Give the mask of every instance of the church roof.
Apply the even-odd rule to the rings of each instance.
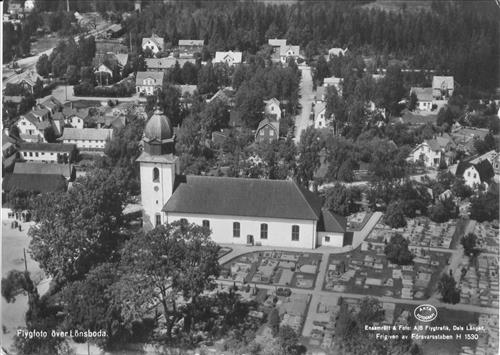
[[[169,119],[162,112],[159,108],[157,108],[147,123],[145,127],[144,132],[145,137],[151,140],[156,140],[161,141],[167,139],[171,139],[173,136],[173,131]]]
[[[292,181],[284,180],[271,180],[239,178],[198,176],[185,176],[185,180],[181,181],[171,197],[163,208],[163,212],[203,214],[212,215],[242,216],[310,220],[319,220],[321,216],[321,198],[313,193],[301,187]]]

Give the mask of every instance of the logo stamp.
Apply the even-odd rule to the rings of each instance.
[[[414,315],[416,319],[422,322],[430,322],[437,318],[438,313],[436,308],[432,305],[428,304],[418,305],[414,310]]]

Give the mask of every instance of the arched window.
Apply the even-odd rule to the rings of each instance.
[[[162,225],[161,224],[161,216],[160,214],[156,214],[155,222],[156,226]]]
[[[155,167],[153,170],[153,182],[159,182],[159,169]]]

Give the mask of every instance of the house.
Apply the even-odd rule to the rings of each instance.
[[[299,57],[300,46],[296,46],[286,45],[285,46],[281,46],[280,49],[279,56],[280,54],[280,60],[283,64],[288,62],[288,61],[292,59],[296,61]]]
[[[190,57],[194,56],[195,53],[201,53],[203,49],[204,45],[204,40],[190,40],[184,39],[178,41],[179,55],[182,57]]]
[[[279,122],[272,118],[267,117],[260,121],[257,129],[255,133],[255,142],[259,143],[266,142],[270,143],[279,139]]]
[[[50,96],[42,100],[40,100],[39,107],[47,109],[49,111],[50,115],[54,115],[56,112],[60,111],[63,106],[61,102],[52,96]]]
[[[44,174],[20,174],[15,173],[6,175],[3,180],[2,187],[4,192],[7,193],[13,190],[18,190],[39,193],[49,193],[66,191],[67,187],[66,179],[62,175]]]
[[[458,149],[465,152],[469,154],[475,154],[475,149],[474,144],[476,140],[483,140],[485,136],[489,133],[489,130],[484,128],[468,127],[461,126],[453,130],[451,134],[458,147]]]
[[[432,111],[434,97],[433,99],[433,89],[431,88],[413,87],[410,90],[410,95],[415,94],[417,99],[417,104],[416,108],[421,111]]]
[[[24,10],[27,12],[29,12],[33,10],[35,6],[35,0],[25,0],[24,3]]]
[[[268,45],[275,48],[279,48],[287,45],[287,40],[285,39],[268,39]]]
[[[44,120],[39,118],[41,117],[36,115],[31,111],[26,114],[22,115],[15,124],[18,128],[20,133],[20,138],[28,142],[45,142],[45,130],[52,126],[48,119]]]
[[[334,56],[345,56],[348,50],[347,46],[345,49],[335,47],[328,50],[328,55],[329,57]]]
[[[452,96],[454,91],[454,76],[434,76],[432,83],[432,94],[435,99],[439,99],[448,98]]]
[[[164,39],[161,37],[156,36],[153,32],[151,37],[147,38],[147,37],[142,39],[142,50],[144,51],[151,50],[154,55],[164,50]]]
[[[327,118],[326,115],[326,104],[323,102],[318,102],[318,103],[314,105],[313,109],[314,113],[314,126],[316,129],[320,129],[328,127],[331,127],[331,122],[333,121],[333,117]]]
[[[453,163],[454,154],[453,151],[456,147],[456,145],[448,134],[444,134],[433,139],[426,140],[411,151],[408,161],[416,162],[423,162],[426,167],[431,168],[438,168],[443,162],[448,166]]]
[[[80,129],[76,128],[66,128],[63,133],[63,135],[60,139],[67,144],[76,144],[77,147],[82,150],[96,150],[100,151],[104,150],[107,142],[112,139],[113,131],[112,129],[107,129],[85,128]]]
[[[23,161],[28,161],[48,163],[72,163],[76,156],[76,144],[44,143],[20,143],[18,150]]]
[[[36,85],[38,81],[43,82],[43,78],[33,69],[26,71],[18,76],[16,81],[13,83],[19,85],[30,93],[33,94],[35,85]]]
[[[18,154],[16,145],[15,143],[10,141],[3,133],[2,135],[2,165],[3,171],[13,172],[12,171]]]
[[[212,132],[212,135],[211,140],[214,146],[219,147],[223,145],[226,140],[229,136],[231,132],[231,130],[229,129],[221,129],[220,131],[216,131]]]
[[[96,47],[96,51],[95,55],[114,54],[124,54],[128,53],[128,49],[126,45],[123,44],[121,40],[117,39],[96,39],[95,42]]]
[[[243,122],[241,113],[239,111],[235,110],[231,110],[230,113],[229,126],[233,128],[243,127]]]
[[[330,86],[336,87],[335,88],[339,96],[342,96],[343,84],[343,78],[337,78],[333,76],[332,77],[324,78],[323,82],[323,86],[327,88]]]
[[[278,121],[282,118],[282,114],[280,106],[280,101],[273,97],[274,98],[272,98],[268,100],[264,100],[265,108],[264,110],[265,114],[271,115],[275,115],[275,116]]]
[[[220,89],[209,99],[207,99],[207,103],[210,103],[216,101],[216,100],[220,100],[226,104],[230,106],[234,106],[235,90],[231,87],[227,87]]]
[[[455,174],[456,177],[461,177],[465,180],[465,184],[470,187],[473,188],[480,185],[484,185],[488,186],[488,184],[495,175],[493,167],[489,161],[486,159],[477,163],[465,162],[460,162],[457,167]]]
[[[326,87],[324,86],[320,86],[316,88],[315,98],[314,101],[316,103],[320,102],[324,102],[326,98]]]
[[[102,85],[108,85],[112,83],[113,77],[113,71],[108,66],[104,64],[100,64],[94,72],[94,76],[96,79],[96,81]]]
[[[242,62],[242,52],[237,52],[229,51],[227,52],[217,52],[215,53],[215,57],[212,62],[215,64],[216,63],[225,63],[230,66],[243,63]]]
[[[145,58],[145,64],[148,71],[162,71],[176,67],[175,66],[177,62],[181,68],[188,62],[192,64],[196,64],[196,60],[193,58],[176,58],[171,56],[164,58]]]
[[[97,119],[97,128],[100,129],[106,128],[111,129],[118,129],[122,128],[126,126],[126,117],[124,116],[109,116],[103,115],[105,116],[99,116]]]
[[[291,181],[217,177],[205,176],[179,176],[179,160],[174,151],[175,139],[170,121],[161,111],[157,109],[145,126],[144,133],[144,149],[137,161],[140,166],[141,196],[144,224],[148,228],[179,220],[199,224],[211,229],[213,239],[216,243],[247,244],[256,244],[272,247],[294,247],[308,249],[315,249],[323,241],[317,236],[321,232],[331,232],[329,243],[333,246],[343,246],[345,233],[335,226],[335,231],[328,230],[333,225],[323,215],[321,198]]]
[[[499,153],[494,150],[493,150],[471,160],[470,161],[471,164],[477,164],[485,160],[490,161],[488,162],[492,165],[495,177],[495,179],[498,183],[500,180],[500,153]]]
[[[136,75],[136,88],[137,92],[147,95],[153,95],[157,89],[163,89],[164,72],[160,71],[152,71],[142,72],[138,71]]]
[[[87,109],[76,110],[74,109],[69,109],[71,110],[66,110],[65,115],[65,124],[70,126],[74,128],[82,129],[87,126],[86,124],[89,117],[89,110]]]
[[[119,37],[124,33],[124,29],[122,28],[121,24],[112,24],[106,31],[106,36],[109,38],[115,38]]]
[[[20,174],[53,175],[61,175],[65,177],[67,181],[73,181],[76,175],[74,166],[70,164],[64,164],[54,163],[50,164],[38,162],[16,162],[14,169],[14,174]]]

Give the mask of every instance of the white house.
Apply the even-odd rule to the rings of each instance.
[[[287,40],[285,39],[268,39],[268,45],[272,47],[278,47],[286,46],[287,42]]]
[[[174,138],[170,121],[157,109],[146,125],[144,133],[144,150],[137,160],[140,164],[141,188],[141,196],[145,226],[149,228],[165,223],[181,220],[205,226],[211,229],[213,240],[218,243],[260,245],[274,247],[294,247],[306,249],[313,249],[325,242],[329,246],[340,247],[344,245],[345,225],[340,217],[329,214],[321,208],[322,201],[318,196],[303,188],[292,181],[198,176],[179,176],[179,161],[174,152]],[[338,222],[332,224],[332,218]]]
[[[83,129],[75,128],[65,128],[63,134],[64,135],[60,138],[64,143],[71,144],[76,144],[77,147],[82,150],[103,150],[107,142],[112,139],[113,129],[81,128]]]
[[[292,58],[293,58],[296,62],[299,56],[300,46],[285,45],[280,47],[280,59],[282,63],[287,63],[288,60]]]
[[[20,143],[19,150],[20,156],[24,161],[50,163],[71,163],[75,157],[76,147],[74,144],[46,143]]]
[[[453,161],[453,156],[452,149],[456,146],[452,139],[446,133],[442,136],[439,136],[433,139],[427,140],[420,144],[412,150],[408,159],[409,161],[416,162],[423,162],[426,167],[438,168],[442,161],[449,166]]]
[[[105,85],[109,85],[113,77],[113,72],[109,67],[104,64],[102,64],[98,66],[94,72],[94,76],[96,79],[96,81],[100,83]]]
[[[417,104],[416,108],[421,111],[431,111],[432,109],[434,99],[433,96],[433,88],[412,87],[410,91],[410,95],[415,94],[417,99]]]
[[[164,47],[164,39],[161,37],[156,36],[154,32],[150,38],[143,38],[142,41],[142,50],[145,51],[149,49],[151,50],[154,55],[155,55],[159,52],[163,51]]]
[[[268,100],[264,100],[265,106],[264,112],[269,115],[274,116],[275,116],[278,121],[279,121],[282,116],[282,112],[280,106],[280,101],[275,98],[272,98]]]
[[[162,89],[163,85],[164,75],[164,71],[157,71],[159,72],[152,71],[142,72],[138,71],[136,75],[136,89],[138,93],[142,93],[146,95],[153,95],[157,89]]]
[[[88,109],[86,110],[70,110],[65,117],[65,124],[67,124],[74,128],[81,129],[85,128],[85,122],[89,115],[89,113]]]
[[[242,63],[242,52],[237,52],[229,51],[227,52],[216,52],[215,57],[212,62],[215,64],[216,63],[225,63],[231,66]]]
[[[320,129],[330,127],[330,123],[332,122],[332,118],[327,119],[326,116],[326,104],[323,102],[319,102],[314,105],[314,126],[316,129]]]
[[[32,111],[26,114],[21,116],[15,124],[18,128],[20,133],[20,137],[25,141],[30,142],[45,142],[44,134],[46,129],[50,127],[51,123],[47,120],[43,120],[40,116],[36,116]]]
[[[328,54],[329,58],[331,56],[345,56],[348,50],[347,46],[345,49],[334,47],[336,48],[333,48],[329,49]]]
[[[433,97],[440,100],[444,98],[448,98],[452,96],[454,91],[454,76],[434,76],[432,83]]]
[[[488,186],[488,184],[495,174],[493,167],[489,160],[485,159],[477,163],[465,162],[460,162],[457,167],[455,174],[458,177],[462,177],[464,180],[466,185],[472,188],[482,185]]]

